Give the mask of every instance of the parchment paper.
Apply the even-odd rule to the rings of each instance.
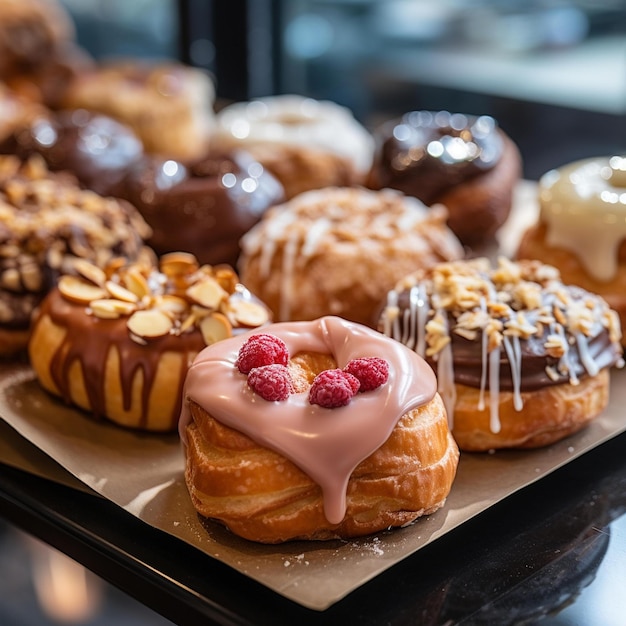
[[[183,478],[183,453],[177,437],[136,433],[102,421],[95,421],[79,410],[68,407],[42,390],[27,365],[0,365],[0,416],[6,423],[1,430],[0,461],[75,487],[93,490],[149,524],[175,536],[295,602],[315,610],[324,610],[372,578],[496,503],[609,439],[626,430],[626,371],[613,371],[611,400],[608,409],[584,431],[550,447],[533,451],[506,451],[489,454],[462,454],[456,479],[444,508],[406,528],[382,533],[362,540],[321,542],[295,542],[277,546],[264,546],[239,539],[218,526],[200,520],[192,507]],[[522,224],[533,220],[533,214],[530,210],[521,215],[517,213],[509,228],[502,231],[502,249],[511,245]]]

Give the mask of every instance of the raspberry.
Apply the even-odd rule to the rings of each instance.
[[[279,338],[273,335],[261,333],[253,335],[241,346],[235,364],[241,373],[247,374],[254,368],[274,364],[286,365],[289,359],[288,351],[284,342]]]
[[[247,381],[250,388],[264,399],[268,401],[277,401],[286,400],[293,390],[293,386],[291,376],[287,367],[281,364],[272,364],[254,368],[249,372]]]
[[[387,382],[389,374],[389,366],[387,361],[378,357],[364,357],[351,360],[345,367],[344,371],[349,373],[356,377],[360,382],[360,392],[369,391],[375,389]]]
[[[359,385],[358,381],[354,376],[339,369],[324,370],[316,376],[309,391],[309,402],[327,408],[333,408],[347,405],[358,389]]]

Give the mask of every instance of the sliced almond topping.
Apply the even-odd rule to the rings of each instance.
[[[230,304],[230,310],[233,318],[238,325],[249,327],[257,327],[269,322],[269,314],[267,309],[262,305],[258,303],[241,299],[233,299]]]
[[[213,268],[215,278],[223,289],[230,294],[234,293],[240,278],[231,267],[226,265],[221,265]]]
[[[91,301],[89,304],[90,311],[97,317],[103,319],[118,319],[122,314],[118,309],[117,304],[119,301],[112,299],[104,298]]]
[[[191,254],[183,252],[173,252],[164,255],[161,257],[160,266],[162,272],[169,276],[176,275],[186,275],[195,272],[199,266],[198,262],[195,256]]]
[[[73,263],[75,269],[80,276],[100,287],[103,287],[107,279],[106,272],[92,263],[84,259],[76,258]]]
[[[151,310],[149,311],[137,311],[127,320],[127,326],[131,334],[144,339],[152,339],[162,337],[170,333],[173,327],[173,321],[164,313],[157,310]]]
[[[215,312],[202,319],[199,325],[204,340],[207,345],[209,345],[232,336],[232,327],[225,315]]]
[[[43,281],[43,277],[39,266],[34,262],[29,262],[22,266],[20,270],[21,272],[21,280],[27,290],[35,293],[41,289]]]
[[[145,296],[150,295],[151,291],[147,280],[138,267],[130,267],[124,274],[122,281],[125,287],[133,293],[140,299]]]
[[[80,277],[69,275],[65,275],[60,278],[58,285],[59,291],[66,299],[79,304],[88,304],[94,300],[106,298],[107,291],[91,283]]]
[[[133,292],[127,289],[118,283],[111,281],[107,281],[105,286],[108,292],[113,298],[126,302],[136,303],[140,300]]]
[[[182,315],[189,307],[187,301],[180,297],[173,295],[168,294],[156,296],[153,302],[153,307],[163,312],[172,317],[176,317]]]
[[[214,310],[218,308],[221,302],[228,297],[228,294],[215,279],[207,277],[207,278],[193,285],[187,289],[186,293],[188,297],[198,304],[206,308]]]

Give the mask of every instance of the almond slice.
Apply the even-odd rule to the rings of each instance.
[[[58,287],[61,294],[69,301],[80,304],[89,304],[91,301],[104,298],[108,295],[106,290],[91,283],[80,277],[69,275],[63,275],[58,282]]]
[[[228,294],[215,279],[208,277],[203,280],[193,285],[186,290],[187,296],[202,307],[213,310],[217,309],[222,301],[228,297]]]
[[[90,309],[95,316],[102,319],[114,319],[131,314],[135,310],[135,306],[131,303],[109,298],[104,298],[91,301],[89,304]]]
[[[187,301],[180,297],[169,294],[156,296],[153,302],[153,306],[154,308],[163,312],[171,317],[177,317],[183,315],[189,308]]]
[[[153,339],[165,336],[173,329],[173,321],[164,313],[157,310],[152,310],[148,311],[137,311],[127,320],[127,326],[131,334],[143,339]]]
[[[84,259],[76,258],[72,264],[79,275],[92,283],[100,287],[103,287],[107,279],[106,272],[92,263]]]
[[[196,271],[199,266],[197,259],[193,254],[182,252],[173,252],[162,255],[160,262],[160,268],[163,273],[169,276],[190,274]]]
[[[261,326],[269,321],[269,313],[265,306],[259,303],[251,301],[236,298],[231,300],[229,310],[232,317],[237,324],[246,327],[256,327]]]
[[[137,303],[139,300],[138,296],[118,283],[108,280],[105,285],[108,292],[113,298],[126,302]]]
[[[226,316],[217,312],[215,312],[201,319],[199,326],[206,345],[210,345],[224,339],[228,338],[232,336],[232,327]]]
[[[138,267],[131,267],[123,274],[122,281],[123,285],[140,299],[146,296],[150,295],[151,291],[147,280]]]

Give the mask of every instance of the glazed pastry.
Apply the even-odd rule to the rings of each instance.
[[[209,136],[214,124],[214,87],[208,75],[201,70],[172,62],[152,64],[135,61],[119,61],[101,65],[89,72],[81,73],[68,88],[62,103],[63,107],[71,109],[83,108],[110,116],[130,126],[142,141],[146,152],[184,160],[194,159],[203,156],[208,147]]]
[[[563,284],[556,269],[536,261],[511,262],[503,258],[493,267],[485,257],[473,260],[439,264],[430,271],[406,276],[389,294],[379,322],[379,329],[427,358],[437,373],[440,393],[446,404],[454,437],[462,450],[481,451],[502,448],[531,448],[550,444],[580,430],[601,413],[608,403],[610,367],[622,365],[619,320],[603,299],[580,288]]]
[[[13,132],[0,144],[0,153],[14,154],[25,160],[35,153],[43,157],[50,171],[67,171],[72,173],[82,186],[103,195],[110,195],[130,168],[144,156],[142,143],[130,128],[107,116],[82,109],[30,116],[26,123],[14,126]]]
[[[16,156],[0,156],[0,356],[14,355],[26,347],[32,314],[44,296],[54,285],[60,274],[70,271],[76,259],[88,260],[101,266],[116,256],[135,260],[140,257],[144,249],[143,243],[150,233],[150,229],[133,207],[124,201],[99,196],[93,192],[80,189],[73,178],[49,173],[41,157],[34,157],[22,164]]]
[[[257,162],[244,152],[236,151],[228,154],[210,154],[200,160],[186,164],[170,159],[147,157],[130,168],[119,185],[111,190],[113,195],[127,199],[137,208],[152,228],[153,234],[148,243],[160,254],[181,249],[192,253],[203,263],[227,263],[235,266],[240,253],[239,241],[242,235],[258,222],[267,209],[283,200],[283,190],[279,182]]]
[[[242,254],[239,265],[243,281],[273,310],[276,321],[309,320],[326,315],[336,315],[367,325],[375,324],[375,315],[386,292],[403,276],[419,267],[426,267],[441,261],[461,258],[463,254],[461,245],[445,224],[446,214],[444,208],[429,210],[417,200],[391,190],[377,192],[360,188],[328,188],[303,193],[285,204],[270,209],[259,224],[250,230],[242,239]]]
[[[415,111],[405,114],[401,119],[384,124],[375,134],[377,138],[377,149],[367,185],[373,189],[394,188],[419,199],[427,205],[444,204],[449,212],[448,224],[464,245],[475,247],[493,243],[496,231],[503,225],[510,213],[513,192],[522,175],[521,158],[517,147],[491,117],[485,116],[478,117],[446,112]]]
[[[304,191],[331,186],[346,186],[363,183],[371,163],[373,151],[373,140],[369,132],[356,120],[348,109],[330,101],[319,101],[295,95],[280,95],[231,105],[219,111],[213,140],[215,147],[228,149],[240,147],[250,151],[283,185],[287,199]]]
[[[237,535],[267,544],[297,539],[324,539],[356,537],[407,524],[442,507],[455,477],[459,451],[449,432],[444,406],[437,392],[433,372],[416,353],[366,327],[332,316],[313,321],[276,324],[209,347],[199,354],[186,377],[183,410],[179,426],[186,454],[186,482],[195,508],[203,516],[220,521]]]
[[[564,280],[602,296],[619,315],[622,327],[626,326],[626,158],[617,157],[597,158],[581,160],[551,171],[543,175],[539,182],[540,213],[538,223],[524,233],[517,252],[517,258],[537,259],[558,268]]]
[[[102,269],[83,260],[74,265],[78,275],[64,275],[42,303],[33,325],[29,348],[31,364],[42,386],[50,392],[100,418],[106,418],[122,426],[156,432],[176,431],[180,413],[182,386],[187,369],[197,353],[207,345],[231,336],[235,332],[259,326],[269,321],[269,311],[241,285],[235,272],[229,267],[200,266],[194,256],[184,253],[173,253],[162,257],[158,263],[142,262],[122,264],[116,259]]]

